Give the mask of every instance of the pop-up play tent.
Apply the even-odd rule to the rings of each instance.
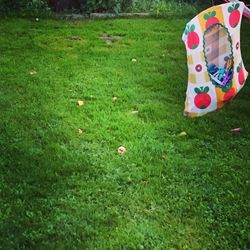
[[[200,116],[220,108],[226,103],[230,101],[240,90],[244,86],[248,73],[245,68],[242,59],[240,47],[240,28],[243,15],[250,19],[250,10],[242,1],[226,1],[227,3],[211,7],[199,14],[187,23],[182,39],[185,44],[187,53],[188,75],[188,84],[186,96],[184,115],[191,117]]]

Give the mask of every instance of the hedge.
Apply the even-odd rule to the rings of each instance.
[[[98,12],[110,12],[115,13],[124,12],[143,11],[141,12],[159,11],[157,10],[163,11],[172,7],[175,8],[179,8],[185,10],[186,7],[190,8],[200,3],[207,4],[207,5],[211,4],[211,1],[205,0],[196,1],[196,0],[135,0],[0,0],[0,12],[3,13],[15,12],[20,13],[20,12],[41,13],[48,11],[50,6],[51,10],[58,12],[68,10],[66,9],[74,10],[85,13]],[[216,0],[213,2],[219,3],[224,2],[221,0]],[[193,3],[189,6],[184,3]],[[247,0],[246,3],[250,1]]]

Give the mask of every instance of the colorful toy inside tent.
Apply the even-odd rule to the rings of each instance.
[[[184,32],[182,38],[185,44],[187,52],[188,76],[188,84],[185,105],[184,115],[191,117],[200,116],[220,108],[226,103],[230,101],[240,90],[244,86],[248,73],[245,68],[242,59],[240,47],[240,31],[242,16],[244,15],[250,19],[250,10],[242,1],[226,1],[229,2],[220,5],[214,6],[202,12],[195,17],[187,24]]]

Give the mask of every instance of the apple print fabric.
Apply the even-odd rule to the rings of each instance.
[[[248,73],[245,68],[242,60],[240,48],[240,30],[242,15],[246,5],[242,2],[232,2],[212,7],[202,12],[191,20],[186,26],[182,38],[185,44],[187,53],[188,75],[188,83],[184,114],[190,117],[200,116],[220,108],[226,103],[233,99],[240,89],[244,86]]]

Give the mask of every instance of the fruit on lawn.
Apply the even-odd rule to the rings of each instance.
[[[30,75],[34,75],[38,73],[34,70],[32,70],[31,72],[30,70]]]
[[[234,4],[228,8],[228,12],[230,13],[229,19],[229,23],[232,28],[235,28],[238,24],[240,20],[240,15],[241,17],[240,11],[237,9],[241,6],[239,5],[241,4],[238,3]]]
[[[124,146],[120,146],[118,149],[118,153],[122,155],[126,153],[127,151],[127,150]]]
[[[217,19],[219,18],[214,17],[216,16],[216,11],[214,11],[204,14],[204,18],[206,21],[206,29],[211,26],[215,24],[219,23],[221,22]]]
[[[187,136],[187,133],[184,131],[182,131],[182,132],[177,135],[181,137]]]
[[[191,25],[190,27],[188,24],[185,30],[185,34],[187,35],[187,44],[189,49],[194,49],[198,47],[200,40],[198,35],[195,31],[195,25]]]
[[[233,132],[240,132],[241,130],[241,128],[239,127],[238,128],[234,128],[230,130]]]
[[[203,87],[199,88],[195,88],[194,90],[197,95],[195,96],[194,101],[195,106],[200,109],[206,109],[211,103],[211,97],[208,93],[209,91],[209,87]]]
[[[82,100],[78,100],[77,104],[78,102],[78,106],[83,106],[84,105],[84,101]]]

